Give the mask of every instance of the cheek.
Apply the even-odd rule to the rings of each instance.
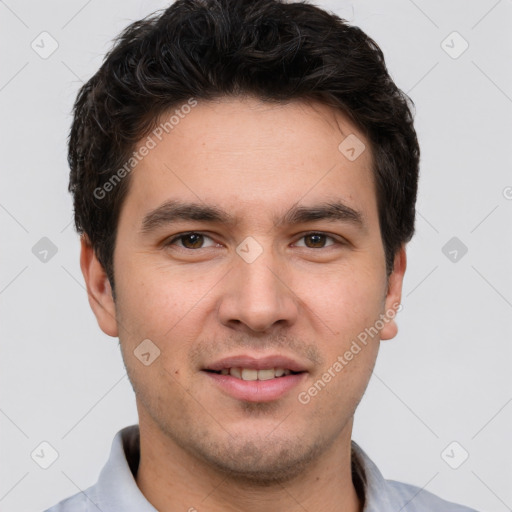
[[[144,340],[149,339],[157,347],[153,349],[159,358],[149,368],[156,367],[161,374],[157,376],[155,368],[150,372],[151,378],[174,386],[188,377],[187,369],[190,350],[201,336],[214,310],[214,295],[210,292],[219,278],[213,271],[203,276],[192,276],[183,269],[173,269],[157,267],[134,261],[124,267],[123,276],[119,280],[118,301],[119,335],[125,356],[125,363],[133,368],[139,375],[133,378],[143,379],[145,374],[141,364],[133,355],[143,350],[138,348]]]
[[[134,263],[125,266],[119,277],[117,308],[120,327],[119,334],[124,361],[132,382],[140,400],[151,410],[163,415],[164,406],[170,399],[176,406],[176,410],[184,410],[183,388],[181,382],[184,376],[183,369],[189,348],[197,337],[201,324],[197,317],[199,309],[193,309],[204,293],[199,287],[191,287],[192,293],[184,292],[184,286],[188,286],[188,280],[181,275],[181,281],[170,273],[165,274],[156,268]],[[149,364],[144,364],[144,354],[149,354],[145,361]]]
[[[123,268],[119,281],[119,306],[126,322],[132,329],[145,336],[150,337],[161,338],[171,334],[173,330],[179,330],[183,324],[189,322],[196,312],[194,306],[201,302],[210,286],[207,279],[195,279],[190,277],[185,269],[178,269],[161,268],[146,263],[143,259],[132,258]]]
[[[331,272],[320,279],[309,279],[303,283],[302,291],[300,296],[307,298],[304,302],[308,307],[320,320],[324,327],[326,332],[339,337],[341,342],[349,337],[354,337],[366,328],[373,325],[383,310],[385,294],[385,283],[379,273],[370,271],[358,271],[354,269],[344,269],[338,272]],[[322,283],[319,287],[318,283]]]

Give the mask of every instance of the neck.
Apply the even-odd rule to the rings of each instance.
[[[169,512],[180,510],[191,512],[235,512],[241,510],[245,512],[261,512],[267,505],[272,512],[317,511],[328,512],[333,511],[360,512],[362,508],[352,480],[351,461],[351,438],[352,422],[326,452],[313,462],[298,476],[288,481],[263,484],[244,481],[222,473],[194,457],[177,445],[154,426],[140,422],[140,460],[136,479],[137,485],[148,501],[160,512]]]

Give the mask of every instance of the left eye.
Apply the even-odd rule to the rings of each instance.
[[[325,241],[330,239],[333,243],[327,245],[334,245],[334,238],[322,233],[309,233],[305,235],[299,240],[308,240],[312,243],[309,246],[306,242],[303,246],[310,248],[322,248],[326,246]]]

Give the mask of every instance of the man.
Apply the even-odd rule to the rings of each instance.
[[[125,366],[136,395],[139,424],[121,430],[114,439],[111,455],[96,485],[55,505],[50,511],[296,511],[469,511],[410,485],[386,481],[362,449],[350,439],[354,413],[371,377],[381,339],[394,338],[406,263],[405,245],[413,235],[419,159],[419,150],[408,99],[389,78],[380,48],[360,30],[311,5],[270,0],[177,0],[167,11],[132,24],[122,33],[100,69],[79,91],[69,143],[70,189],[74,196],[76,226],[81,235],[81,264],[92,309],[103,332],[119,339]]]

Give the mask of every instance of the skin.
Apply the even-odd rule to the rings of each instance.
[[[364,330],[400,302],[406,259],[404,246],[396,255],[393,273],[387,277],[373,180],[370,144],[345,115],[319,103],[298,101],[282,104],[271,104],[249,97],[200,102],[132,171],[129,191],[122,206],[114,255],[116,301],[112,297],[111,286],[87,239],[82,237],[81,265],[91,305],[101,329],[110,336],[119,337],[123,357],[136,397],[141,437],[141,458],[136,480],[145,497],[160,511],[261,511],[266,504],[274,511],[361,511],[351,477],[350,444],[354,412],[366,388],[374,366],[381,340],[394,338],[398,328],[392,319],[306,406],[298,401],[298,393],[311,387]],[[256,357],[268,354],[285,354],[308,368],[299,386],[272,402],[246,402],[224,394],[201,369],[213,361],[232,354],[249,354]],[[235,226],[199,221],[177,221],[145,234],[141,230],[143,216],[171,198],[222,207],[240,220]],[[272,219],[297,204],[307,206],[337,199],[361,213],[364,225],[322,219],[298,225],[276,225]],[[352,132],[367,146],[355,161],[349,161],[337,147]],[[132,353],[143,339],[150,339],[160,350],[160,356],[146,367]],[[235,252],[238,245],[249,235],[259,242],[263,253],[249,264]],[[186,238],[164,246],[173,236],[190,230],[206,236],[198,242]],[[304,236],[313,230],[327,236],[313,239]]]

